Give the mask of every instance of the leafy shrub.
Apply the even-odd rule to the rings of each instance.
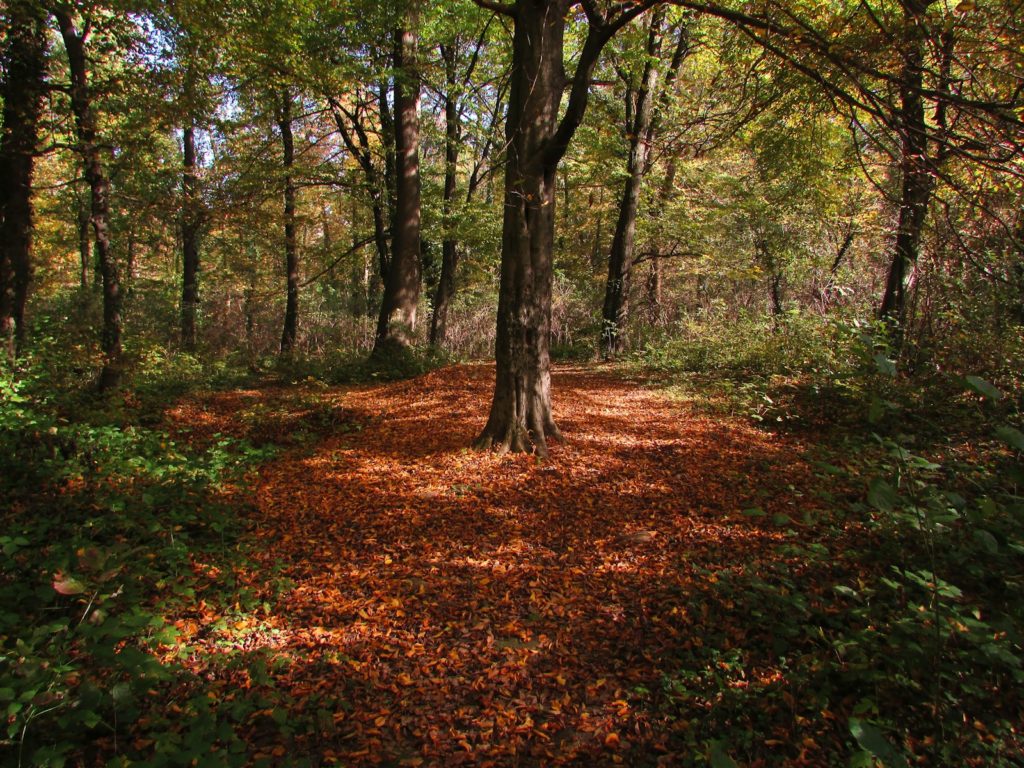
[[[222,439],[201,454],[188,452],[163,433],[138,427],[97,426],[60,417],[49,400],[31,392],[35,388],[7,373],[0,376],[0,493],[11,503],[2,510],[4,535],[0,537],[0,693],[0,705],[8,716],[0,740],[25,765],[62,765],[70,754],[81,754],[93,740],[114,737],[144,711],[147,691],[175,677],[176,669],[158,662],[148,650],[173,640],[176,632],[161,616],[168,604],[195,598],[190,579],[192,557],[211,548],[224,548],[238,530],[232,518],[217,500],[217,490],[263,455],[241,444]]]

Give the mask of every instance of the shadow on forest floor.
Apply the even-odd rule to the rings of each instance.
[[[791,597],[795,581],[805,590],[827,590],[839,565],[827,555],[839,548],[815,526],[822,509],[804,444],[741,423],[702,415],[611,375],[575,369],[557,369],[553,381],[556,419],[567,438],[546,461],[467,450],[485,418],[493,374],[489,366],[458,366],[405,382],[349,389],[216,393],[188,400],[169,413],[171,425],[192,429],[194,438],[270,431],[279,443],[312,422],[313,434],[262,467],[254,487],[252,563],[237,578],[254,593],[253,608],[218,633],[203,632],[203,611],[177,618],[197,679],[220,695],[274,700],[287,714],[244,722],[253,755],[285,765],[304,755],[310,763],[411,765],[692,764],[707,745],[699,725],[725,697],[748,696],[752,744],[732,746],[779,761],[809,761],[838,748],[843,735],[831,720],[805,717],[799,691],[788,689],[785,658],[807,637],[780,630],[809,617],[821,606]],[[778,623],[778,610],[800,614]]]

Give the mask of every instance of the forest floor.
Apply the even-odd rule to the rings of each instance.
[[[166,655],[182,658],[218,708],[249,701],[243,724],[252,759],[265,764],[496,765],[733,765],[730,755],[743,764],[824,765],[850,752],[847,717],[855,701],[803,690],[815,680],[814,655],[803,653],[836,607],[831,585],[854,578],[846,539],[864,534],[822,521],[838,481],[824,480],[803,440],[703,411],[608,370],[558,367],[553,376],[554,413],[567,442],[552,445],[549,459],[469,450],[485,418],[493,381],[493,366],[465,365],[445,368],[410,381],[343,388],[310,385],[205,393],[182,400],[166,414],[170,428],[194,443],[227,434],[284,447],[238,491],[250,528],[245,565],[195,561],[199,593],[191,609],[171,618],[181,633]],[[225,609],[201,598],[232,580],[244,599]]]

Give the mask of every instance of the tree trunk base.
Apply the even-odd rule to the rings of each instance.
[[[548,457],[548,441],[563,443],[565,439],[549,414],[541,419],[537,414],[523,420],[512,415],[502,419],[496,419],[493,414],[488,424],[474,442],[472,447],[478,450],[492,450],[499,454],[511,453],[532,453],[541,457]],[[539,408],[533,414],[545,409]],[[526,425],[533,423],[532,428]]]
[[[115,391],[120,387],[123,376],[123,374],[120,364],[116,363],[105,363],[102,369],[96,383],[99,392],[103,394],[108,394]]]

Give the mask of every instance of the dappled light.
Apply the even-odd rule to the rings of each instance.
[[[1024,29],[1020,0],[625,0],[1,1],[0,33],[0,766],[51,768],[219,768],[636,766],[640,768],[1011,768],[1024,764]]]
[[[237,575],[264,609],[204,639],[188,638],[200,666],[219,654],[265,651],[272,672],[263,686],[300,701],[317,691],[317,706],[347,714],[314,734],[295,734],[293,750],[336,756],[342,763],[506,763],[511,759],[557,763],[654,762],[681,747],[682,733],[657,713],[666,682],[684,674],[703,674],[709,647],[742,648],[763,630],[752,616],[717,614],[724,604],[704,596],[723,577],[754,573],[771,582],[771,568],[786,562],[800,578],[825,578],[826,565],[802,561],[798,550],[819,538],[813,521],[823,512],[811,486],[812,474],[800,444],[735,422],[709,418],[605,374],[573,369],[555,372],[554,385],[560,395],[556,414],[570,438],[542,460],[467,450],[493,371],[487,365],[441,369],[408,383],[319,391],[320,400],[363,423],[286,452],[261,468],[253,486],[254,561]],[[189,412],[219,413],[219,431],[231,431],[238,416],[235,394],[193,397],[167,414],[175,430],[194,429]],[[789,734],[769,751],[794,758],[801,739],[837,738],[828,723],[802,724],[780,713],[779,726]],[[736,685],[786,685],[776,659],[759,651],[746,660],[753,678]],[[753,508],[794,522],[782,526],[743,513]]]

